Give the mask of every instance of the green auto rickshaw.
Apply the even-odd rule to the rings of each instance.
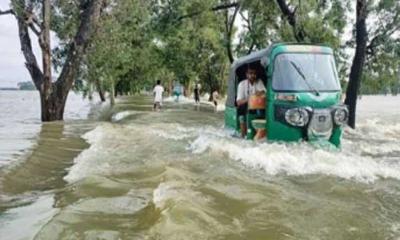
[[[261,131],[266,132],[262,136],[268,140],[285,141],[299,141],[303,140],[324,143],[330,143],[339,148],[342,134],[342,126],[347,122],[348,116],[347,107],[341,103],[341,88],[336,67],[332,48],[322,45],[315,45],[278,43],[239,59],[234,62],[231,67],[228,85],[228,94],[225,113],[225,126],[240,133],[240,126],[238,116],[238,108],[236,101],[238,84],[246,78],[246,71],[250,64],[257,69],[257,77],[262,80],[266,89],[265,93],[262,117],[249,110],[246,115],[247,132],[246,139],[252,139]]]

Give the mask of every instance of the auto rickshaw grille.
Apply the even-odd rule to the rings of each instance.
[[[331,114],[331,111],[328,109],[314,109],[312,116],[312,117],[308,126],[308,138],[311,139],[329,139],[331,135],[333,126],[333,122]]]

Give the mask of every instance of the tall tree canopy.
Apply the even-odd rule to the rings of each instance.
[[[19,26],[21,43],[28,69],[37,88],[41,93],[43,109],[42,115],[44,120],[61,119],[67,94],[76,79],[81,79],[77,87],[87,92],[98,91],[103,101],[105,93],[109,91],[112,103],[116,94],[134,93],[143,89],[150,89],[158,79],[170,90],[174,81],[185,85],[188,93],[195,82],[200,82],[206,92],[217,90],[223,92],[226,86],[227,72],[230,64],[237,58],[266,47],[273,42],[325,43],[333,47],[343,86],[348,86],[346,102],[350,107],[352,114],[349,124],[355,127],[355,109],[358,93],[366,93],[395,92],[399,90],[400,20],[400,2],[395,0],[359,0],[355,1],[335,0],[195,0],[136,0],[116,1],[94,0],[68,1],[52,1],[53,6],[49,7],[50,0],[12,0],[11,10],[0,10],[0,14],[14,14]],[[37,34],[43,54],[43,68],[40,67],[32,51],[30,34]],[[55,32],[59,39],[59,44],[56,48],[50,49],[50,32]],[[61,73],[57,81],[52,81],[50,61]],[[355,52],[353,62],[349,62],[351,53]],[[349,28],[353,28],[353,36],[349,38]],[[92,32],[95,36],[89,41]]]

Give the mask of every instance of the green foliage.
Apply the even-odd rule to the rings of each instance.
[[[98,80],[100,83],[98,87],[110,90],[120,82],[133,75],[137,76],[135,80],[143,80],[142,78],[149,75],[152,58],[151,53],[151,32],[148,31],[146,22],[149,22],[150,17],[146,1],[142,0],[126,0],[110,6],[103,13],[101,21],[101,26],[93,39],[85,60],[87,67],[85,73],[85,77],[91,84],[87,85],[95,84]],[[120,86],[130,86],[130,84],[122,84],[121,82]],[[122,92],[129,92],[129,88]]]
[[[347,18],[350,8],[347,1],[336,0],[314,1],[310,0],[308,1],[287,1],[292,8],[296,8],[296,17],[298,28],[302,28],[306,34],[305,39],[305,43],[322,44],[326,44],[330,46],[334,49],[338,66],[339,75],[342,81],[347,80],[348,58],[344,44],[341,42],[347,22]],[[276,4],[271,4],[271,1],[261,0],[250,0],[243,2],[242,11],[242,15],[244,15],[246,31],[240,34],[240,42],[237,47],[238,56],[245,55],[254,50],[258,50],[264,48],[274,42],[296,42],[292,28],[283,16]]]
[[[367,53],[366,66],[364,71],[364,75],[361,92],[366,94],[389,93],[397,94],[400,90],[400,7],[400,2],[395,0],[379,0],[370,5],[370,13],[375,19],[375,24],[371,25],[369,32],[369,42],[367,48]]]
[[[158,50],[160,60],[166,70],[171,72],[176,79],[174,79],[189,88],[193,85],[195,81],[200,81],[204,90],[210,92],[216,89],[221,90],[226,74],[220,74],[221,71],[226,71],[226,64],[228,60],[225,54],[223,30],[223,22],[222,15],[205,10],[219,2],[212,0],[207,1],[172,1],[166,5],[161,4],[154,8],[154,12],[159,14],[160,18],[154,18],[152,23],[156,34],[156,38],[159,43]],[[195,14],[191,17],[183,17],[193,14]]]
[[[361,89],[361,93],[366,94],[389,93],[398,94],[400,91],[400,53],[399,40],[396,45],[389,44],[385,46],[385,50],[377,52],[367,63],[365,70],[363,81]]]
[[[125,1],[110,1],[108,6],[103,12],[101,27],[92,42],[85,60],[86,64],[81,70],[82,78],[87,81],[78,87],[89,92],[96,88],[101,88],[110,91],[114,86],[120,94],[134,93],[144,89],[150,90],[158,79],[162,81],[168,91],[175,80],[190,89],[197,80],[201,83],[203,91],[210,92],[214,90],[225,91],[229,61],[227,53],[227,43],[226,14],[232,17],[233,9],[213,11],[212,7],[235,2],[230,0],[127,0]],[[370,1],[370,12],[380,21],[369,29],[371,46],[368,55],[361,92],[376,93],[388,88],[393,92],[398,87],[400,50],[399,35],[400,3],[395,0]],[[350,1],[338,0],[308,0],[302,1],[286,0],[291,9],[295,9],[297,26],[305,32],[305,42],[327,44],[334,48],[342,85],[346,85],[350,64],[348,52],[354,46],[352,41],[344,42],[345,28],[351,23],[348,16],[354,13]],[[242,26],[235,25],[231,42],[234,57],[238,58],[256,50],[264,48],[274,42],[295,42],[293,29],[281,12],[275,1],[259,0],[239,1],[240,8],[237,18]],[[76,27],[79,6],[74,2],[63,0],[56,0],[55,4],[63,14],[54,14],[52,27],[61,39],[61,46],[54,50],[55,62],[62,62],[64,53],[68,46],[62,44],[71,37]]]

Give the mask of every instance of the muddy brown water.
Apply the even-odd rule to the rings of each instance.
[[[0,113],[0,239],[375,239],[400,239],[400,148],[399,97],[364,96],[359,104],[358,130],[346,129],[341,151],[317,149],[305,143],[255,143],[230,137],[231,133],[223,129],[223,112],[215,113],[209,104],[193,105],[188,99],[178,103],[166,101],[162,112],[152,112],[150,97],[128,97],[120,99],[116,107],[110,110],[89,102],[76,95],[70,97],[65,122],[40,124],[34,92],[0,92],[0,107],[8,110]],[[11,108],[10,95],[20,105],[18,109]]]

